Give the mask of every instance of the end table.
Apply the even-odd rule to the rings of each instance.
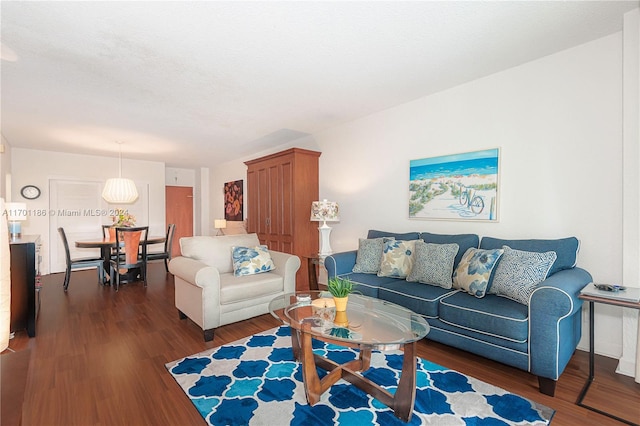
[[[629,425],[634,426],[639,426],[638,424],[587,405],[582,402],[586,395],[592,382],[594,381],[594,366],[595,360],[594,337],[594,304],[599,303],[636,309],[640,309],[640,302],[626,300],[624,293],[619,294],[612,292],[608,292],[604,295],[598,294],[598,289],[596,291],[592,282],[580,293],[579,298],[589,302],[589,376],[576,402],[577,405]]]
[[[322,256],[317,253],[303,256],[307,261],[308,268],[309,291],[319,290],[318,285],[318,271],[317,267],[324,264],[324,260],[326,256]]]

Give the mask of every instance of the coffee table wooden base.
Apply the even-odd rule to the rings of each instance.
[[[343,364],[339,364],[313,353],[312,342],[312,335],[304,330],[292,330],[292,346],[295,358],[302,363],[303,379],[308,404],[313,405],[319,401],[322,394],[341,378],[352,384],[394,410],[395,416],[407,423],[411,418],[415,401],[416,383],[416,342],[407,343],[403,345],[404,356],[401,375],[395,395],[358,373],[367,370],[370,366],[371,349],[357,344],[350,345],[342,341],[330,339],[316,338],[333,344],[352,347],[360,350],[359,358]],[[317,366],[327,371],[327,375],[320,380],[317,370]]]

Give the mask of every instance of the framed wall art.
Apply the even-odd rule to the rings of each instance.
[[[224,184],[224,201],[225,219],[228,221],[243,221],[243,180],[238,180],[236,181],[228,182]]]
[[[409,187],[409,218],[443,220],[498,221],[499,172],[500,148],[414,160],[410,160]]]

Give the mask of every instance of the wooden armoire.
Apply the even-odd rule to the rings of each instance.
[[[311,203],[319,198],[319,152],[297,148],[293,148],[284,151],[245,162],[248,167],[247,174],[247,228],[249,233],[257,233],[260,242],[267,245],[269,249],[297,255],[301,260],[301,266],[296,277],[296,290],[300,291],[309,289],[307,263],[305,257],[318,253],[319,243],[318,222],[310,222]]]

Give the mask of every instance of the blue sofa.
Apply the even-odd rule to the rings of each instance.
[[[459,289],[451,289],[368,273],[352,273],[356,260],[357,250],[333,254],[324,259],[329,278],[336,276],[349,277],[362,294],[386,300],[404,306],[425,317],[431,328],[427,338],[530,372],[538,377],[540,392],[553,397],[557,381],[573,354],[581,337],[581,316],[582,302],[578,297],[580,290],[593,279],[588,272],[575,266],[580,242],[575,237],[553,240],[507,240],[487,237],[481,238],[474,234],[447,235],[415,232],[400,234],[370,230],[367,239],[392,237],[398,240],[422,240],[427,243],[440,244],[456,243],[459,247],[453,266],[454,272],[468,248],[497,249],[507,246],[512,249],[538,253],[554,251],[557,256],[545,279],[535,287],[527,305],[496,294],[487,294],[480,298]],[[488,282],[491,287],[492,275]]]

